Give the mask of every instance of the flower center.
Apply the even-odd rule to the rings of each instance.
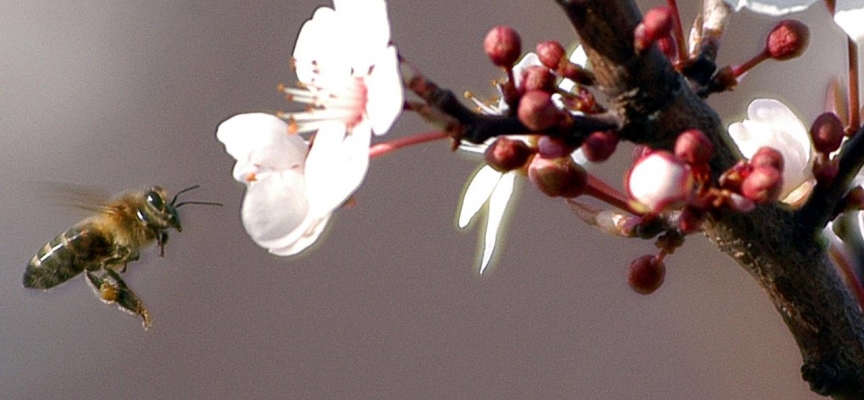
[[[296,88],[290,88],[280,84],[278,90],[284,93],[288,101],[307,104],[306,108],[303,112],[289,113],[276,113],[279,117],[288,121],[290,133],[298,133],[318,131],[324,124],[335,122],[344,124],[348,132],[366,117],[365,112],[368,96],[368,91],[364,76],[350,76],[346,79],[327,79],[325,75],[317,74],[309,83],[302,83]]]

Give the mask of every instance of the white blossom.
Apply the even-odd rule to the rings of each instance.
[[[384,0],[334,0],[334,8],[320,7],[301,28],[293,54],[298,83],[296,88],[281,87],[289,100],[304,104],[304,112],[279,113],[281,119],[265,114],[241,114],[222,123],[217,130],[217,138],[225,144],[227,152],[235,158],[234,178],[247,187],[242,210],[244,227],[255,242],[276,255],[293,255],[310,246],[319,236],[334,210],[340,207],[361,184],[368,168],[371,136],[385,134],[402,110],[404,98],[396,50],[390,43],[389,23]],[[315,132],[311,147],[299,134]]]
[[[765,146],[774,148],[782,154],[784,160],[783,183],[780,198],[785,198],[800,186],[813,180],[813,159],[810,138],[807,128],[787,106],[778,100],[770,99],[756,99],[748,107],[748,119],[731,124],[728,129],[730,135],[735,142],[743,156],[749,159],[756,153],[758,149]]]
[[[683,205],[690,199],[694,184],[694,178],[691,170],[683,161],[666,151],[654,151],[636,161],[628,172],[626,180],[626,188],[630,197],[653,213],[658,213],[665,210]]]

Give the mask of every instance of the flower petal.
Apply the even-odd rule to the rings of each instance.
[[[272,254],[280,256],[291,256],[297,254],[306,249],[317,241],[329,221],[331,214],[328,214],[320,218],[313,218],[309,217],[307,221],[303,221],[306,228],[298,238],[294,242],[283,247],[270,248],[268,251]]]
[[[732,6],[737,12],[743,8],[747,8],[756,13],[774,16],[781,16],[787,14],[804,10],[817,1],[815,0],[729,0],[725,0],[728,5]]]
[[[489,199],[500,180],[503,174],[484,164],[473,176],[463,196],[459,214],[458,223],[459,229],[465,229],[476,214]]]
[[[344,31],[337,28],[341,23],[341,19],[332,8],[320,7],[315,12],[312,18],[304,23],[298,35],[293,53],[298,81],[307,83],[313,82],[317,72],[326,67],[326,73],[338,76],[349,76],[351,66],[344,54],[340,54],[341,44],[341,37],[345,36]]]
[[[381,135],[387,132],[403,109],[404,98],[402,81],[399,69],[399,63],[395,47],[390,46],[382,53],[380,58],[376,60],[374,69],[365,79],[367,87],[367,101],[366,110],[372,129],[376,135]]]
[[[279,173],[271,172],[260,174],[255,181],[248,184],[241,210],[242,222],[249,236],[260,246],[266,248],[283,247],[294,243],[308,229],[308,204],[306,200],[303,175],[293,170],[287,170]]]
[[[365,176],[369,163],[369,149],[371,138],[371,130],[367,122],[363,121],[353,129],[350,134],[346,134],[344,126],[340,124],[328,124],[317,133],[306,161],[306,192],[310,205],[310,215],[320,217],[328,214],[340,206],[356,191]]]
[[[505,217],[508,205],[514,192],[516,173],[505,173],[501,178],[490,196],[486,227],[484,235],[484,245],[482,258],[480,268],[480,274],[482,274],[488,266],[496,246],[503,232],[502,223]]]
[[[811,147],[809,135],[803,124],[791,110],[781,102],[771,99],[757,99],[752,102],[748,108],[749,119],[729,126],[729,132],[744,157],[749,159],[763,146],[771,147],[781,152],[784,158],[783,185],[782,193],[780,197],[783,198],[812,177],[812,166]]]
[[[251,172],[256,172],[262,169],[271,170],[284,170],[293,169],[302,172],[308,146],[302,138],[288,133],[288,125],[282,120],[272,115],[261,113],[238,114],[221,123],[217,129],[217,139],[225,145],[226,152],[237,160],[234,170],[234,179],[245,183],[247,175]]]
[[[849,37],[853,39],[859,46],[864,45],[864,24],[861,23],[864,21],[864,1],[860,0],[842,0],[837,2],[836,12],[834,17],[835,23],[843,29]]]

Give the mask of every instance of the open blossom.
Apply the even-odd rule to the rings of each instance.
[[[489,265],[500,237],[504,234],[504,219],[512,200],[516,194],[516,178],[519,171],[500,172],[485,164],[472,176],[462,197],[457,224],[460,229],[465,229],[486,204],[486,218],[482,254],[479,271],[481,275]],[[542,66],[538,56],[533,52],[525,55],[513,68],[513,74],[517,77],[521,76],[523,71],[532,66]],[[501,115],[507,113],[509,108],[502,98],[498,104],[492,106],[477,102],[482,112],[494,115]],[[583,65],[588,59],[580,45],[571,55],[570,60]],[[488,144],[478,145],[463,144],[460,148],[465,151],[480,153],[484,152]],[[559,85],[560,89],[567,91],[571,90],[575,84],[568,79],[564,79]],[[580,149],[571,155],[577,163],[584,164],[586,161]],[[521,140],[525,138],[516,136],[512,138]]]
[[[864,44],[864,24],[860,24],[864,17],[864,4],[859,0],[836,0],[834,19],[836,24],[850,37],[860,45]],[[817,0],[724,0],[737,11],[746,8],[756,13],[774,16],[780,16],[804,10],[817,2]]]
[[[810,137],[806,127],[788,107],[779,101],[772,99],[756,99],[748,106],[748,119],[731,124],[728,129],[730,135],[737,145],[743,156],[749,159],[762,147],[769,147],[773,148],[781,153],[784,161],[783,176],[783,186],[780,193],[780,199],[786,198],[794,190],[803,184],[813,179],[813,161]]]
[[[320,7],[301,28],[293,56],[298,82],[298,88],[282,88],[288,99],[306,105],[303,112],[278,114],[281,119],[263,114],[241,114],[221,123],[216,137],[225,144],[227,152],[238,160],[233,177],[247,186],[242,213],[245,228],[255,242],[277,255],[293,255],[315,242],[333,211],[344,203],[361,184],[368,168],[371,134],[385,134],[402,110],[404,100],[396,50],[391,44],[386,5],[383,0],[334,0],[334,8]],[[311,148],[297,133],[315,132]]]

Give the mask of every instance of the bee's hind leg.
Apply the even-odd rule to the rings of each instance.
[[[101,300],[107,304],[115,304],[122,310],[142,318],[142,324],[145,330],[151,326],[152,321],[149,313],[138,296],[129,288],[116,271],[110,268],[105,268],[101,270],[102,274],[98,274],[91,271],[86,271],[85,275],[86,279],[96,294]]]

